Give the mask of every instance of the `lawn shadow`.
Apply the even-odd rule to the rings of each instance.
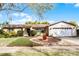
[[[51,56],[47,53],[49,52],[42,51],[34,48],[31,49],[37,51],[35,52],[40,52],[47,56]]]

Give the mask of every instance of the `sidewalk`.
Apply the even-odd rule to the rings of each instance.
[[[57,52],[62,51],[79,51],[79,46],[40,46],[38,47],[0,47],[0,53],[14,53],[19,51],[23,52],[27,52],[25,53],[30,52],[55,52],[59,51]]]

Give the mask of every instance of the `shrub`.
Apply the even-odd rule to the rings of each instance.
[[[0,30],[0,38],[3,38],[8,37],[9,34],[8,33],[3,31],[4,30]]]
[[[6,37],[2,34],[0,34],[0,38]]]
[[[37,31],[35,30],[31,30],[31,36],[35,36],[37,33]]]
[[[42,30],[41,33],[46,33],[46,31],[44,30]]]
[[[4,35],[4,32],[1,28],[0,31],[0,35]]]
[[[4,37],[6,38],[10,37],[8,32],[4,32]]]
[[[1,28],[0,30],[0,34],[4,34],[4,32]]]
[[[17,31],[17,36],[23,36],[23,32],[24,31],[21,30]]]
[[[12,32],[9,32],[9,36],[12,37],[16,37],[17,35],[18,34],[14,31],[10,31]]]
[[[7,32],[6,32],[2,30],[0,30],[0,38],[4,38],[13,37],[17,36],[16,32],[15,31]]]
[[[10,32],[4,32],[4,37],[6,38],[11,37],[15,37],[16,35],[17,37],[16,32],[12,31]]]

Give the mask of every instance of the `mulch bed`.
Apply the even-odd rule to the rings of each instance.
[[[42,39],[42,37],[37,37],[35,38],[30,39],[34,42],[44,45],[54,45],[55,43],[55,45],[60,41],[62,40],[56,37],[47,37],[47,39],[45,40]]]
[[[36,43],[40,44],[44,46],[46,45],[47,46],[79,46],[79,45],[78,45],[73,42],[72,44],[72,42],[65,39],[64,41],[64,39],[60,39],[56,37],[47,37],[47,39],[45,40],[42,39],[42,36],[37,37],[33,38],[30,40]]]

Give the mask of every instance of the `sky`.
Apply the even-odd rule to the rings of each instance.
[[[53,6],[54,4],[54,8],[52,10],[48,10],[44,15],[45,19],[41,20],[42,21],[48,21],[49,23],[53,23],[61,21],[69,21],[67,22],[72,21],[77,21],[75,22],[79,23],[79,4],[75,3],[54,3]],[[27,8],[22,12],[21,13],[17,12],[14,12],[10,13],[11,17],[12,17],[12,21],[9,22],[12,24],[23,24],[27,21],[34,21],[39,19],[36,17],[36,15],[31,9]],[[2,23],[9,20],[8,19],[6,12],[8,11],[3,12],[5,11],[1,11],[0,14],[0,23]],[[22,5],[21,8],[23,7]],[[18,3],[17,5],[19,5]]]

